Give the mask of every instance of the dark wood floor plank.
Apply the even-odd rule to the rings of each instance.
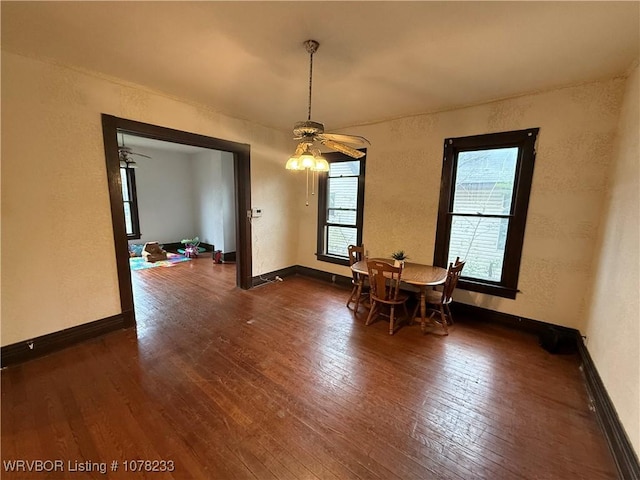
[[[247,291],[235,288],[235,266],[202,257],[170,267],[132,272],[138,327],[114,333],[2,371],[2,460],[58,458],[70,460],[172,459],[175,463],[175,472],[137,474],[135,478],[314,479],[616,479],[616,469],[593,412],[588,409],[588,397],[576,355],[552,355],[540,348],[532,335],[459,317],[447,337],[436,327],[422,334],[419,325],[405,325],[389,337],[386,321],[363,326],[367,313],[363,307],[355,314],[344,306],[348,289],[297,275]],[[3,473],[2,478],[30,478],[34,475]],[[50,478],[75,478],[67,474]]]

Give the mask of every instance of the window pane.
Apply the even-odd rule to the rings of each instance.
[[[357,212],[354,210],[334,210],[330,209],[328,213],[328,222],[346,225],[356,225],[356,216]]]
[[[358,182],[358,177],[346,177],[344,178],[332,178],[328,179],[328,208],[340,208],[357,209],[357,204]]]
[[[505,218],[486,218],[453,216],[451,229],[448,260],[447,264],[454,261],[458,257],[467,262],[463,271],[464,277],[500,282],[502,278],[502,269],[504,257],[505,240],[509,220]]]
[[[330,163],[329,177],[348,176],[358,176],[360,173],[360,160],[355,161],[335,162]]]
[[[131,214],[131,206],[129,202],[125,202],[124,205],[125,222],[126,228],[126,233],[131,236],[134,232],[133,231],[133,226]]]
[[[125,202],[130,200],[129,193],[129,189],[127,173],[125,168],[120,168],[121,179],[122,189],[123,199]]]
[[[348,245],[357,243],[357,228],[329,226],[328,228],[327,249],[327,254],[332,255],[336,255],[346,257],[348,256],[348,251],[347,249]]]
[[[453,207],[453,213],[510,214],[518,153],[518,147],[459,152],[458,156]]]

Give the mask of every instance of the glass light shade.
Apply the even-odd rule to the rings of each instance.
[[[303,169],[313,169],[315,166],[315,157],[309,153],[303,153],[299,158],[300,164]]]
[[[301,170],[300,162],[299,157],[295,156],[291,156],[288,160],[286,164],[286,169],[291,170]]]
[[[321,172],[328,172],[329,170],[329,165],[327,161],[324,157],[320,156],[321,157],[316,157],[316,159],[315,170]]]

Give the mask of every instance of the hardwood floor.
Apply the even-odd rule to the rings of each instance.
[[[105,462],[109,471],[113,460],[119,461],[118,472],[108,471],[109,478],[255,479],[617,479],[615,466],[593,412],[589,410],[586,390],[575,355],[551,355],[538,346],[535,336],[501,327],[459,318],[446,338],[437,328],[423,336],[418,325],[404,326],[392,337],[384,318],[365,328],[366,310],[362,307],[356,316],[345,305],[349,290],[298,275],[245,292],[235,287],[235,265],[216,265],[207,257],[169,267],[133,272],[137,326],[2,371],[2,460],[63,460],[65,472],[8,474],[4,463],[2,478],[105,478],[99,471],[82,474],[68,471],[68,462]],[[124,472],[123,460],[173,460],[176,469],[171,473]]]

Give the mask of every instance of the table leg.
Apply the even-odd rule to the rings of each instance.
[[[358,310],[360,301],[360,298],[362,294],[362,281],[359,281],[357,285],[355,300],[354,311],[355,314]]]

